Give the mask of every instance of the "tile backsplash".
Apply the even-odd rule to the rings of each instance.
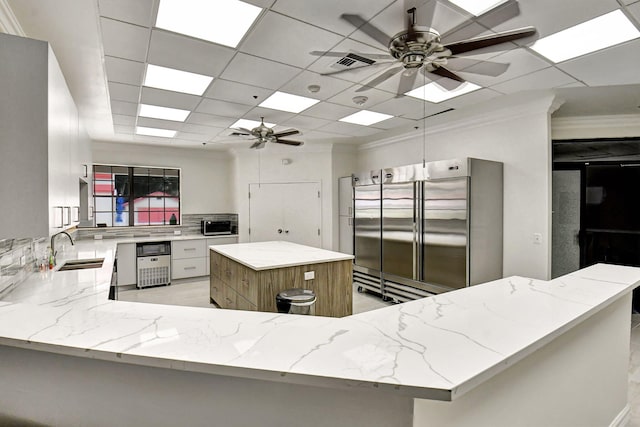
[[[151,237],[156,235],[161,236],[171,234],[178,229],[183,235],[200,234],[200,224],[201,220],[209,220],[214,219],[217,214],[211,213],[207,214],[182,214],[182,224],[173,226],[155,226],[133,227],[118,227],[96,228],[77,228],[77,238],[82,239],[94,239],[96,235],[100,235],[106,239],[112,238],[133,237]]]
[[[39,260],[48,256],[48,240],[43,237],[35,239],[31,238],[17,239],[8,239],[0,240],[0,297],[24,280],[29,274],[37,269],[39,265]]]

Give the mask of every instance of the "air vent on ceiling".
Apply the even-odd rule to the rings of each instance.
[[[335,63],[331,65],[331,68],[337,69],[339,70],[356,68],[364,66],[368,66],[373,64],[377,61],[352,53],[348,53],[347,55],[341,58]]]

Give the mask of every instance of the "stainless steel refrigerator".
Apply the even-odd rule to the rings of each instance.
[[[386,169],[381,170],[381,183],[376,187],[373,180],[366,186],[370,195],[379,187],[380,220],[369,219],[380,227],[380,243],[365,240],[362,227],[358,227],[358,216],[362,216],[355,203],[355,241],[368,246],[355,252],[354,270],[358,271],[364,260],[359,254],[380,253],[379,274],[367,276],[371,272],[363,270],[354,279],[360,290],[368,289],[379,293],[386,299],[405,301],[488,281],[502,277],[502,163],[469,158],[448,160]],[[364,276],[369,282],[379,280],[379,289],[361,285]],[[372,212],[378,206],[373,202],[366,207]]]

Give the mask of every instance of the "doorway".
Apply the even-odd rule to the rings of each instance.
[[[321,227],[321,191],[319,182],[305,182],[301,183],[275,183],[249,184],[249,238],[251,242],[272,241],[287,241],[319,248],[322,246]]]

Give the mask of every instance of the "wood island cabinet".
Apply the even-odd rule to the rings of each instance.
[[[210,248],[210,299],[222,308],[254,311],[277,312],[275,297],[279,292],[293,288],[301,288],[313,290],[316,295],[315,313],[320,316],[341,317],[352,314],[352,259],[333,260],[326,262],[305,263],[300,265],[255,269],[234,260]],[[313,272],[315,278],[305,281],[305,272]]]

